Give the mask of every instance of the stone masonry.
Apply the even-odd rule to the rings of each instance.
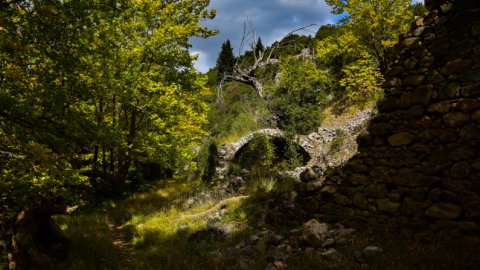
[[[391,230],[427,231],[455,236],[480,233],[480,223],[480,2],[475,0],[440,1],[426,1],[428,13],[414,21],[410,31],[402,36],[391,54],[391,68],[386,72],[384,85],[385,97],[378,105],[379,112],[370,123],[368,131],[358,137],[359,151],[343,168],[328,172],[323,184],[314,194],[306,195],[309,199],[305,203],[325,220],[335,220],[347,223],[359,221]]]

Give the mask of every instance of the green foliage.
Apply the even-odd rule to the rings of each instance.
[[[272,53],[272,57],[279,59],[287,60],[286,58],[297,55],[301,53],[303,49],[310,48],[314,48],[314,39],[310,36],[301,35],[295,34],[286,35],[282,40],[274,42],[271,46],[271,48],[275,48],[274,52]]]
[[[427,10],[425,6],[422,2],[418,2],[413,4],[409,7],[411,11],[414,16],[420,16],[424,14]]]
[[[332,141],[330,146],[329,153],[331,155],[338,153],[342,148],[342,147],[344,144],[345,140],[348,135],[346,132],[341,129],[337,129],[335,132],[335,136]]]
[[[259,133],[255,133],[252,140],[249,142],[239,158],[242,167],[260,172],[268,170],[271,166],[275,157],[275,151],[274,146],[268,137],[264,134]]]
[[[338,27],[325,26],[318,31],[319,38],[317,44],[317,59],[324,66],[329,69],[332,76],[338,79],[339,83],[338,87],[345,90],[344,97],[348,103],[357,102],[364,102],[370,99],[374,99],[379,96],[379,86],[382,81],[381,73],[387,70],[389,65],[386,51],[396,43],[399,35],[408,29],[410,20],[413,18],[411,5],[409,0],[378,0],[365,2],[360,0],[326,0],[327,4],[332,5],[334,14],[345,14]]]
[[[304,134],[316,129],[320,125],[321,119],[321,106],[326,100],[322,98],[329,91],[330,80],[325,72],[317,67],[314,63],[308,60],[303,60],[299,58],[291,58],[282,62],[280,70],[280,78],[278,85],[269,87],[271,97],[269,101],[268,100],[270,109],[277,118],[279,127],[285,130],[290,130],[295,132]]]
[[[260,37],[259,37],[256,43],[255,44],[255,49],[257,52],[258,55],[258,52],[262,52],[265,51],[265,48]]]
[[[345,88],[346,96],[351,100],[362,101],[366,101],[372,98],[378,97],[380,95],[381,91],[380,85],[383,79],[378,67],[371,63],[371,60],[367,59],[360,59],[346,66],[343,70],[344,76],[340,82],[340,85]]]
[[[217,83],[221,81],[224,77],[224,76],[231,75],[236,61],[236,59],[233,53],[233,49],[231,46],[230,40],[225,41],[222,45],[221,51],[217,59],[216,65],[217,77]]]
[[[320,41],[332,36],[335,35],[338,30],[338,26],[331,24],[327,24],[319,27],[319,28],[315,35],[315,40],[319,40]]]
[[[0,144],[8,154],[0,168],[0,185],[8,190],[7,196],[12,208],[21,207],[48,192],[71,199],[78,196],[78,185],[85,182],[87,175],[121,189],[135,161],[154,162],[170,168],[190,162],[193,156],[192,147],[205,133],[202,127],[207,122],[206,113],[207,107],[202,98],[207,91],[204,78],[195,71],[189,51],[189,38],[193,36],[207,37],[215,33],[198,24],[200,20],[212,18],[216,14],[207,10],[208,0],[182,1],[86,1],[53,1],[15,1],[0,10]]]
[[[409,22],[413,17],[409,8],[411,0],[376,0],[367,2],[360,0],[326,0],[326,3],[332,6],[334,14],[347,14],[341,21],[342,27],[346,29],[346,33],[350,32],[357,37],[348,44],[351,48],[358,47],[361,51],[365,51],[376,59],[383,70],[388,63],[385,55],[386,49],[394,45],[397,41],[398,35],[408,30]]]
[[[234,82],[230,82],[225,85],[223,93],[223,102],[212,102],[208,116],[209,124],[209,129],[216,141],[220,144],[227,142],[232,142],[253,131],[262,128],[269,127],[268,118],[268,111],[263,100],[257,96],[254,89],[244,84]]]

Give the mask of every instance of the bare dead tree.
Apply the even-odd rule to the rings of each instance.
[[[232,74],[224,74],[218,85],[217,96],[217,101],[222,102],[223,100],[223,88],[226,81],[236,81],[244,83],[253,87],[260,98],[264,99],[264,84],[255,76],[255,72],[261,67],[269,63],[274,52],[277,49],[283,45],[282,43],[278,42],[268,50],[262,51],[257,49],[257,41],[256,30],[253,23],[247,18],[244,23],[243,35],[239,47],[239,57],[243,53],[246,45],[248,42],[253,54],[253,63],[250,65],[245,65],[246,58],[238,57],[233,70]],[[310,25],[299,28],[288,33],[285,37],[287,37],[299,31],[304,31],[317,24],[310,24]],[[241,58],[243,62],[239,62]]]

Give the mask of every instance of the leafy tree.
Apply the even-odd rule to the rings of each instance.
[[[417,2],[419,3],[415,3],[411,5],[410,6],[410,10],[411,10],[413,15],[416,16],[420,16],[424,14],[427,10],[425,6],[422,2]]]
[[[393,46],[397,41],[399,34],[406,32],[408,30],[409,22],[412,18],[412,12],[410,8],[411,0],[374,0],[370,1],[354,0],[326,0],[326,3],[333,7],[332,13],[337,14],[345,14],[344,18],[339,21],[345,30],[345,35],[354,35],[356,39],[350,39],[349,47],[356,48],[361,51],[365,51],[375,59],[383,72],[388,66],[388,61],[386,53],[387,49]],[[325,40],[325,42],[330,42],[330,40]]]
[[[222,44],[221,52],[220,53],[216,63],[217,75],[217,81],[220,82],[227,75],[228,75],[232,74],[235,63],[236,62],[235,57],[233,53],[233,49],[229,40],[228,40]]]
[[[331,24],[327,24],[319,27],[319,28],[315,35],[315,39],[318,40],[322,40],[329,37],[333,36],[336,32],[338,28],[336,25]]]
[[[344,18],[340,20],[340,25],[331,33],[317,42],[317,60],[330,70],[330,74],[340,81],[339,86],[347,91],[347,96],[351,101],[359,99],[365,101],[372,97],[377,97],[380,90],[378,86],[382,79],[381,73],[387,70],[389,65],[387,54],[388,49],[396,43],[399,35],[407,30],[409,26],[409,22],[412,18],[412,10],[409,0],[375,0],[371,1],[349,0],[326,0],[327,4],[332,5],[334,14],[345,14]],[[324,31],[328,33],[327,26]]]
[[[167,167],[176,167],[180,162],[188,163],[192,156],[192,144],[205,134],[202,127],[206,122],[206,105],[201,98],[206,91],[204,78],[194,69],[189,51],[189,38],[193,36],[207,37],[215,33],[198,24],[200,20],[214,17],[214,13],[206,10],[209,0],[179,1],[160,1],[152,0],[136,1],[124,0],[104,2],[99,0],[85,1],[51,0],[47,1],[12,1],[1,6],[0,13],[0,144],[2,162],[0,166],[0,203],[3,213],[14,213],[26,205],[38,205],[40,198],[62,197],[68,200],[76,199],[79,192],[79,186],[90,178],[93,183],[107,183],[120,193],[135,161],[154,162]]]
[[[327,76],[326,72],[318,68],[312,61],[292,57],[282,62],[280,69],[281,76],[278,85],[270,87],[270,93],[271,97],[268,101],[270,109],[278,120],[278,126],[285,130],[304,134],[316,129],[321,124],[321,104],[326,100],[331,82]]]

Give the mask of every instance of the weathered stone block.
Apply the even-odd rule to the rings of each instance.
[[[423,106],[421,105],[417,105],[412,107],[408,110],[407,115],[410,118],[417,118],[423,116],[425,111]]]
[[[410,86],[418,86],[422,84],[425,78],[425,76],[423,75],[419,75],[415,74],[417,75],[411,75],[406,77],[403,81],[403,85]]]
[[[399,146],[411,144],[415,138],[415,135],[412,134],[408,132],[402,132],[398,133],[389,137],[388,140],[389,144],[392,146]]]
[[[453,127],[461,127],[468,123],[470,120],[470,114],[466,113],[458,112],[451,112],[453,113],[449,113],[443,117],[443,120],[446,125]]]
[[[442,101],[444,102],[435,103],[429,106],[427,110],[429,112],[437,113],[441,114],[445,114],[449,112],[453,107],[453,102],[451,101]]]
[[[476,83],[478,84],[475,84],[463,87],[461,90],[461,95],[465,97],[476,97],[480,96],[480,83]]]
[[[439,97],[440,98],[451,98],[459,95],[461,87],[457,84],[446,84],[440,88]]]
[[[402,168],[392,175],[392,176],[389,182],[400,186],[413,187],[417,187],[427,184],[423,182],[424,178],[421,174],[417,173],[414,169],[406,168]]]
[[[393,202],[388,199],[380,199],[382,200],[377,200],[377,209],[380,211],[392,213],[396,213],[398,210],[400,206],[400,203],[396,202]]]
[[[395,99],[391,98],[389,99],[385,99],[379,102],[377,106],[378,106],[378,110],[381,112],[385,112],[392,111],[398,109],[399,105],[399,103],[398,99]]]
[[[458,59],[447,62],[443,68],[441,68],[440,72],[445,75],[450,75],[465,72],[473,65],[473,61],[468,59]]]
[[[477,100],[473,99],[462,99],[458,101],[455,107],[456,110],[460,110],[465,112],[469,112],[477,109],[480,108],[480,104]]]
[[[412,99],[413,93],[411,92],[404,92],[401,96],[399,104],[400,107],[407,107],[411,105],[412,103]]]
[[[355,184],[360,185],[366,185],[370,183],[371,181],[369,177],[365,175],[359,174],[352,174],[350,177],[350,181]]]
[[[475,121],[480,122],[480,110],[476,110],[478,111],[472,112],[471,117],[471,119]]]
[[[385,82],[382,85],[383,88],[394,87],[398,87],[402,86],[402,82],[400,78],[394,77],[389,77],[391,78],[386,78]]]
[[[390,68],[385,74],[385,76],[387,80],[391,78],[388,78],[394,76],[401,74],[404,71],[402,67],[398,66],[397,66]]]
[[[437,203],[439,204],[435,204],[426,210],[425,213],[426,216],[434,218],[449,219],[453,219],[459,217],[462,211],[462,209],[460,206],[448,203]]]
[[[389,192],[388,189],[387,185],[383,184],[376,183],[368,185],[365,192],[368,197],[380,199],[382,198],[386,198],[387,197]]]
[[[353,200],[353,205],[358,208],[361,209],[365,209],[363,210],[369,209],[369,205],[367,200],[365,196],[363,194],[359,193],[358,193],[354,195]]]
[[[335,197],[335,202],[340,205],[345,206],[351,205],[351,201],[349,197],[345,196],[346,195],[337,194]]]
[[[389,169],[385,167],[376,166],[378,167],[374,167],[370,172],[370,175],[374,181],[384,181],[390,178],[390,177]]]
[[[403,49],[410,49],[416,46],[421,40],[421,39],[417,37],[412,37],[414,38],[408,38],[404,40],[400,43],[400,47]]]
[[[431,204],[427,203],[422,203],[418,202],[412,198],[410,197],[406,197],[401,208],[401,212],[405,214],[417,217],[421,217],[424,216],[425,210],[431,206]]]
[[[462,205],[465,210],[465,216],[468,218],[476,218],[480,217],[480,197],[478,196],[471,196],[464,198],[462,201]]]
[[[451,178],[462,179],[468,176],[471,167],[471,163],[466,161],[461,161],[463,162],[458,162],[453,165],[450,171]]]
[[[412,99],[413,103],[420,104],[428,104],[431,98],[433,89],[433,85],[424,85],[415,89],[413,93],[413,97]]]

